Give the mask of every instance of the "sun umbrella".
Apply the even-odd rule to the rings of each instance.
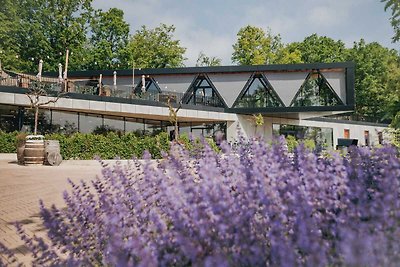
[[[141,89],[143,93],[145,92],[146,88],[145,79],[145,75],[142,75],[142,88]]]
[[[59,83],[62,83],[63,81],[62,68],[62,64],[60,63],[58,64],[59,68],[59,73],[58,80],[59,78]]]
[[[41,59],[39,62],[38,72],[37,77],[40,82],[41,82],[43,64],[43,60]]]

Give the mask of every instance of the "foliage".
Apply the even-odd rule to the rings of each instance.
[[[92,9],[92,0],[70,0],[50,1],[28,0],[15,1],[3,0],[0,9],[0,57],[5,69],[26,72],[33,72],[37,70],[37,65],[40,59],[44,60],[43,69],[47,71],[57,71],[59,63],[65,64],[65,50],[70,49],[69,70],[78,70],[106,68],[122,66],[122,54],[128,41],[129,25],[123,20],[123,11],[115,8],[105,11]]]
[[[23,61],[19,55],[20,44],[18,40],[18,29],[20,29],[20,16],[17,8],[16,1],[8,0],[2,0],[0,7],[0,61],[3,69],[21,69],[23,65]]]
[[[90,42],[91,50],[88,54],[86,69],[94,70],[97,69],[103,70],[113,68],[127,67],[126,62],[123,66],[123,51],[128,43],[129,35],[129,24],[124,21],[124,13],[121,9],[113,8],[105,12],[101,10],[97,10],[91,21],[91,31]]]
[[[317,63],[321,62],[325,63],[338,62],[342,62],[346,60],[347,49],[344,44],[341,40],[336,41],[331,38],[324,36],[319,36],[316,34],[312,34],[299,43],[292,43],[288,48],[289,51],[297,51],[301,56],[301,62],[308,63]]]
[[[299,144],[297,140],[294,136],[290,135],[289,134],[286,138],[286,142],[288,151],[290,152],[294,152],[295,149]]]
[[[355,79],[356,113],[360,118],[371,118],[378,122],[386,117],[393,118],[399,110],[396,106],[396,101],[400,101],[399,97],[400,93],[398,85],[400,84],[399,76],[400,72],[400,59],[399,55],[395,50],[386,48],[375,42],[371,43],[366,43],[362,38],[359,42],[355,43],[352,49],[350,49],[348,59],[356,62]]]
[[[145,150],[151,151],[152,155],[156,158],[161,158],[161,151],[168,151],[169,147],[169,137],[167,133],[161,133],[155,137],[149,136],[143,136],[139,137],[132,133],[121,135],[112,131],[107,131],[100,134],[91,134],[75,133],[70,136],[66,136],[62,134],[54,134],[46,135],[45,138],[49,140],[59,140],[60,144],[61,155],[65,159],[92,159],[97,156],[103,159],[113,159],[118,157],[122,159],[129,159],[133,157],[141,157]]]
[[[169,26],[165,24],[163,24],[153,29],[148,29],[145,25],[133,35],[130,40],[125,52],[125,62],[134,62],[136,68],[163,68],[182,67],[185,59],[184,54],[187,48],[180,47],[180,40],[174,40],[173,35],[175,31],[175,27],[173,25]]]
[[[385,5],[385,11],[388,11],[386,10],[391,9],[391,16],[392,16],[390,20],[392,26],[395,32],[395,33],[392,39],[394,43],[400,40],[400,4],[398,0],[381,0],[381,2],[386,2]]]
[[[241,28],[237,34],[238,38],[236,43],[233,46],[234,51],[232,55],[232,61],[241,65],[256,65],[272,63],[275,61],[275,56],[278,50],[282,48],[281,40],[279,35],[275,36],[269,30],[266,34],[262,28],[257,27],[248,25],[248,26]]]
[[[4,132],[0,130],[0,153],[16,153],[17,149],[17,144],[18,140],[17,135],[18,137],[18,132]]]
[[[272,63],[279,64],[290,64],[303,63],[302,55],[301,52],[297,47],[296,43],[291,43],[289,44],[288,44],[278,51],[275,61],[275,62]]]
[[[200,52],[198,58],[196,62],[196,66],[200,67],[203,66],[220,66],[221,64],[221,59],[217,57],[211,57],[207,56],[204,52]]]
[[[307,149],[311,151],[314,151],[316,149],[316,145],[314,140],[312,139],[304,139],[306,140],[301,140],[301,142],[304,146]]]
[[[35,71],[37,67],[37,63],[40,59],[44,60],[43,70],[58,71],[58,64],[65,61],[65,52],[67,48],[74,53],[78,53],[81,49],[86,40],[87,26],[92,14],[91,4],[92,0],[71,0],[49,1],[27,0],[13,1],[14,8],[16,8],[19,15],[20,21],[16,26],[16,31],[15,36],[9,36],[18,42],[18,54],[25,64],[22,71]],[[74,69],[78,59],[71,56],[70,67]]]
[[[30,237],[18,226],[19,231],[29,250],[35,253],[34,265],[105,266],[306,266],[396,266],[399,261],[400,209],[399,187],[400,161],[392,147],[384,147],[379,149],[355,148],[350,150],[348,157],[342,158],[335,154],[323,159],[299,147],[293,156],[289,155],[282,140],[271,146],[257,140],[249,141],[241,139],[237,150],[233,150],[227,143],[222,144],[223,155],[217,154],[208,146],[204,147],[201,158],[194,161],[180,145],[174,145],[161,162],[149,161],[151,155],[145,154],[144,161],[135,161],[126,167],[119,163],[112,167],[105,164],[101,176],[93,181],[92,185],[71,183],[72,187],[71,193],[64,192],[66,208],[47,207],[41,202],[41,214],[49,241],[36,237]]]

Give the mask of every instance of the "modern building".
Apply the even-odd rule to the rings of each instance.
[[[42,79],[50,91],[68,91],[56,102],[42,108],[40,129],[50,131],[70,131],[91,132],[102,127],[116,129],[124,132],[133,131],[148,133],[173,130],[168,102],[174,110],[178,110],[179,132],[190,132],[194,136],[213,136],[217,130],[224,132],[228,140],[235,140],[239,127],[247,137],[262,136],[269,140],[276,134],[292,135],[298,138],[312,138],[316,143],[334,148],[341,139],[357,139],[359,145],[374,145],[383,142],[382,132],[388,125],[338,120],[331,117],[352,113],[355,104],[354,79],[354,64],[350,62],[334,63],[277,65],[203,67],[128,70],[82,71],[68,73],[68,84],[60,84],[56,73],[48,73]],[[3,79],[0,83],[0,126],[12,130],[28,130],[32,120],[27,111],[30,105],[26,88],[36,77],[22,74],[3,73]],[[46,96],[43,100],[50,98]]]

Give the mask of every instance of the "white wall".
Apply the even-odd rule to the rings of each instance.
[[[344,138],[344,130],[347,129],[350,131],[350,139],[358,139],[358,145],[362,146],[366,145],[364,135],[364,131],[369,131],[370,146],[379,145],[378,133],[383,132],[387,127],[372,125],[355,124],[319,121],[290,119],[270,117],[264,117],[264,126],[258,126],[256,131],[254,118],[252,116],[242,115],[236,115],[237,119],[228,125],[227,134],[228,141],[232,141],[237,138],[238,125],[245,136],[249,138],[256,136],[262,136],[267,140],[271,139],[273,134],[272,130],[273,124],[285,124],[311,127],[332,128],[333,132],[333,137],[334,147],[336,147],[338,138]],[[384,135],[384,140],[388,141],[388,136]]]

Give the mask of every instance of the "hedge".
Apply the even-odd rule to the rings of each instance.
[[[129,159],[133,157],[141,157],[144,151],[147,150],[152,154],[153,158],[161,158],[161,151],[169,151],[169,137],[167,133],[161,133],[156,136],[137,136],[132,133],[125,134],[120,136],[114,132],[110,132],[105,135],[90,134],[76,133],[69,136],[57,133],[45,135],[45,140],[58,140],[60,143],[61,156],[65,159],[92,159],[97,156],[103,159],[115,159],[113,158]],[[0,153],[16,153],[17,139],[18,132],[7,133],[0,131]]]
[[[69,135],[55,133],[45,135],[45,140],[58,140],[60,143],[60,149],[63,159],[80,159],[84,160],[99,157],[102,159],[113,159],[117,158],[124,159],[131,159],[133,156],[141,158],[145,150],[149,151],[153,158],[161,158],[161,151],[169,151],[170,143],[168,133],[162,132],[155,136],[138,136],[133,133],[129,133],[121,135],[114,132],[110,132],[103,134],[92,134],[76,133]],[[7,133],[0,131],[0,153],[16,153],[17,141],[19,135],[24,137],[25,135],[15,132]],[[194,157],[201,150],[203,145],[199,139],[192,140],[185,134],[180,137],[179,142],[187,148]],[[219,150],[215,143],[212,139],[205,139],[215,151]]]

